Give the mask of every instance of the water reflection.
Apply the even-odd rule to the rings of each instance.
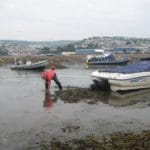
[[[43,107],[48,108],[49,108],[49,109],[53,107],[57,100],[57,99],[56,95],[51,94],[48,90],[46,93],[45,91],[45,98],[43,102]]]
[[[119,92],[111,92],[107,91],[95,90],[94,91],[86,88],[69,88],[65,90],[64,90],[61,92],[57,92],[58,96],[66,103],[77,103],[85,101],[83,102],[90,104],[98,104],[99,102],[102,103],[115,106],[126,106],[133,105],[140,102],[141,104],[142,102],[145,106],[149,106],[150,104],[149,95],[150,97],[150,89],[139,90]]]
[[[126,106],[135,104],[139,102],[146,103],[144,102],[148,102],[149,104],[150,100],[149,98],[150,94],[150,89],[144,89],[142,90],[127,91],[123,92],[111,92],[109,97],[108,104],[110,104],[116,106]]]
[[[40,69],[38,70],[12,70],[10,71],[14,72],[18,75],[22,75],[26,76],[32,74],[40,74],[43,70],[44,69]]]

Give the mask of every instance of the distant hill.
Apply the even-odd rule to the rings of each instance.
[[[25,46],[34,45],[38,45],[50,47],[54,47],[63,46],[76,42],[76,41],[63,40],[57,41],[24,41],[10,40],[0,40],[0,43],[6,45],[13,45],[17,46],[15,45]]]
[[[93,37],[90,37],[79,41],[68,40],[50,41],[26,41],[8,40],[0,40],[0,46],[6,46],[4,47],[10,50],[8,47],[12,46],[25,48],[26,47],[30,46],[31,47],[42,48],[46,47],[49,48],[53,48],[59,52],[66,51],[75,51],[75,49],[85,48],[86,49],[97,49],[112,50],[118,48],[134,48],[140,50],[145,50],[150,51],[150,38],[141,38],[127,37],[113,36],[115,37],[104,36],[102,37],[97,36]]]
[[[109,36],[104,37],[100,37],[96,36],[97,37],[92,37],[85,39],[82,40],[75,43],[75,47],[78,48],[93,48],[108,49],[106,48],[111,49],[119,47],[145,47],[150,48],[150,38],[138,38],[122,37],[117,36],[113,37],[107,37]]]

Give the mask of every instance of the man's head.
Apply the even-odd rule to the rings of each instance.
[[[52,70],[55,70],[56,67],[53,65],[51,67]]]

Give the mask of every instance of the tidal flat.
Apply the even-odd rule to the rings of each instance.
[[[93,83],[90,76],[91,72],[96,68],[86,68],[80,64],[76,63],[74,64],[68,64],[66,68],[60,69],[56,68],[57,75],[63,86],[63,90],[60,92],[53,81],[52,83],[50,92],[45,92],[44,83],[40,76],[41,71],[20,71],[10,70],[9,65],[0,67],[0,149],[5,150],[37,150],[58,149],[56,150],[71,149],[139,149],[149,149],[150,133],[150,116],[149,118],[150,110],[150,89],[141,90],[132,92],[121,93],[101,91],[92,91],[89,86]]]

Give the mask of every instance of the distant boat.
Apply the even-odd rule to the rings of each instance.
[[[128,57],[117,57],[111,53],[104,53],[100,55],[88,55],[86,59],[86,64],[89,65],[109,65],[122,64],[126,64],[128,61],[129,63],[129,61]]]
[[[104,71],[97,70],[92,73],[91,76],[96,86],[97,86],[102,89],[110,89],[113,91],[117,91],[122,90],[120,91],[128,90],[141,89],[150,88],[150,61],[140,61],[129,65],[117,68],[111,68],[107,69]]]
[[[53,54],[49,53],[50,54],[46,54],[46,56],[53,56]]]
[[[66,51],[62,52],[61,54],[66,56],[75,55],[75,52],[69,51],[71,52],[64,52]]]
[[[48,60],[42,60],[44,61],[40,61],[33,63],[31,61],[27,61],[24,65],[21,61],[15,64],[10,67],[12,70],[28,70],[41,69],[45,68],[48,64]]]

